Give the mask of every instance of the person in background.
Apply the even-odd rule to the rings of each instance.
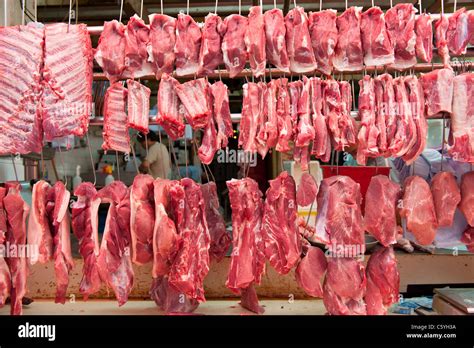
[[[150,130],[146,137],[145,134],[141,132],[138,133],[137,138],[140,144],[144,149],[148,149],[148,153],[140,165],[139,169],[141,173],[150,174],[154,178],[168,178],[171,170],[170,165],[170,158],[169,153],[165,145],[158,142],[158,137],[156,133]]]

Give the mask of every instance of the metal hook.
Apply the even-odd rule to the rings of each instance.
[[[119,20],[120,24],[122,22],[123,8],[123,0],[121,0],[120,13]]]

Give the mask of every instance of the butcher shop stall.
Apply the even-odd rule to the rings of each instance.
[[[474,307],[474,2],[463,0],[288,1],[122,0],[0,0],[0,315],[167,315],[171,314],[218,315],[321,315],[320,321],[337,315],[400,316],[473,315]]]

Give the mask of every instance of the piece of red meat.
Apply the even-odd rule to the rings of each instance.
[[[7,263],[6,262],[4,256],[0,257],[0,308],[3,308],[7,300],[10,295],[11,283],[11,277],[9,268]]]
[[[316,181],[312,175],[308,172],[304,172],[301,176],[300,181],[296,194],[296,201],[298,205],[303,206],[308,206],[314,202],[317,196],[318,190],[318,185]]]
[[[42,125],[47,140],[70,135],[84,136],[87,131],[92,107],[93,54],[90,37],[85,24],[69,25],[65,23],[49,24],[45,28],[45,35],[42,100],[41,104],[42,110]]]
[[[240,132],[238,141],[238,145],[246,152],[254,153],[257,152],[257,145],[256,141],[259,124],[258,123],[260,116],[262,102],[261,95],[261,89],[258,83],[249,82],[243,85],[243,97],[242,116],[240,124]]]
[[[320,248],[307,245],[302,248],[306,249],[305,254],[302,258],[297,267],[295,273],[297,283],[309,296],[323,298],[323,292],[322,283],[327,267],[327,261],[324,253]]]
[[[164,129],[169,137],[174,140],[184,136],[185,125],[181,114],[180,105],[180,101],[174,87],[178,82],[172,77],[166,73],[163,73],[159,86],[157,99],[158,107],[158,114],[157,121]]]
[[[244,68],[247,62],[248,56],[245,43],[245,36],[248,25],[248,20],[246,17],[236,14],[232,14],[224,19],[219,29],[223,37],[222,44],[223,59],[230,78],[236,77]]]
[[[290,62],[290,71],[293,73],[306,73],[314,71],[317,67],[316,61],[314,55],[308,25],[308,19],[303,7],[297,6],[289,11],[285,16],[286,38],[286,43],[287,51]]]
[[[296,138],[295,145],[298,147],[304,147],[309,146],[311,142],[315,136],[315,131],[312,123],[310,111],[310,106],[311,98],[310,100],[311,85],[310,80],[304,75],[302,81],[302,86],[298,101],[297,108],[298,118]]]
[[[225,221],[220,211],[220,206],[217,191],[217,185],[213,182],[208,182],[208,183],[201,185],[201,189],[205,205],[206,215],[206,219],[208,224],[211,241],[209,252],[211,258],[219,262],[223,259],[229,249],[232,240],[226,229]]]
[[[196,300],[183,295],[180,291],[170,284],[168,276],[161,276],[153,279],[150,291],[150,295],[157,305],[168,314],[179,313],[193,313],[198,307],[200,303]]]
[[[395,122],[395,106],[394,108],[395,99],[392,76],[388,74],[382,74],[374,78],[375,85],[376,107],[376,124],[379,131],[379,136],[377,144],[380,155],[389,156],[390,154],[388,150],[394,136],[395,132],[397,126]]]
[[[217,81],[210,86],[210,90],[212,97],[213,116],[217,127],[217,148],[226,148],[228,144],[228,138],[232,137],[234,133],[232,123],[229,104],[228,87],[221,81]]]
[[[151,91],[149,88],[141,84],[140,82],[129,79],[127,82],[127,91],[128,89],[127,98],[128,126],[146,134],[149,132],[148,126],[149,124],[149,111],[150,107],[149,103]]]
[[[365,212],[364,221],[366,231],[376,238],[382,245],[387,246],[396,243],[398,231],[397,226],[397,204],[401,189],[399,185],[391,181],[387,176],[381,175],[377,175],[371,178],[365,197]]]
[[[339,120],[342,114],[342,105],[341,94],[340,90],[339,85],[336,80],[324,80],[322,90],[323,88],[323,113],[327,119],[327,124],[331,134],[332,141],[336,150],[340,150],[344,147],[341,130],[339,126]]]
[[[453,82],[453,94],[451,120],[450,134],[448,151],[454,160],[463,162],[474,163],[474,73],[464,73],[454,77]]]
[[[213,13],[209,13],[205,18],[204,25],[202,29],[202,41],[200,50],[198,75],[200,76],[212,74],[217,67],[223,63],[223,58],[221,46],[222,41],[222,37],[219,29],[222,24],[222,18]]]
[[[361,253],[365,252],[364,223],[361,208],[362,197],[360,191],[360,185],[349,177],[345,176],[334,176],[323,179],[320,185],[317,201],[318,213],[316,223],[316,235],[313,236],[313,240],[326,244],[332,248],[334,245],[338,247],[348,245],[357,249],[357,253]]]
[[[17,182],[6,182],[7,193],[3,200],[7,221],[6,243],[10,244],[10,248],[15,247],[18,251],[17,256],[10,256],[6,258],[6,262],[9,268],[9,272],[11,277],[10,299],[11,305],[11,315],[22,315],[22,300],[27,291],[28,261],[28,254],[24,254],[20,251],[25,249],[27,241],[26,221],[29,211],[29,207],[20,195],[21,185]]]
[[[229,289],[238,294],[240,293],[242,297],[241,305],[245,308],[258,313],[263,312],[263,308],[258,305],[258,299],[252,284],[260,284],[261,278],[265,271],[265,243],[263,238],[261,229],[264,206],[261,193],[256,182],[252,179],[248,178],[238,180],[234,179],[227,182],[232,213],[233,239],[233,250],[231,256],[231,262],[226,285]]]
[[[394,47],[395,62],[390,66],[398,70],[403,70],[413,66],[417,63],[415,48],[416,44],[415,23],[415,9],[411,3],[400,3],[386,11],[385,20],[390,39]]]
[[[125,153],[130,153],[130,138],[128,128],[128,117],[126,113],[127,89],[123,87],[121,82],[117,81],[108,88],[105,96],[103,112],[104,116],[103,133],[103,140],[102,149],[106,151],[111,150],[119,151]]]
[[[459,207],[463,213],[469,225],[474,227],[474,171],[466,173],[462,176],[461,181],[461,196],[462,198]]]
[[[360,27],[362,7],[355,7],[355,6],[347,9],[344,13],[337,17],[338,38],[333,63],[334,68],[339,71],[355,71],[362,70],[364,61],[364,52],[362,46],[361,34]]]
[[[175,58],[175,70],[177,76],[193,76],[198,73],[199,63],[199,57],[202,39],[201,30],[198,25],[191,16],[179,12],[176,25],[176,40],[174,48]]]
[[[418,59],[426,63],[430,63],[432,59],[433,55],[433,33],[432,20],[430,15],[426,13],[421,13],[417,18],[415,23],[416,43],[415,51]]]
[[[218,149],[216,127],[213,116],[210,116],[207,125],[205,126],[201,144],[198,150],[198,156],[200,160],[203,164],[209,165],[213,160],[214,156]]]
[[[309,17],[309,29],[313,51],[317,65],[317,70],[326,75],[330,75],[333,69],[333,59],[338,38],[338,31],[336,21],[338,11],[329,9],[330,10],[326,10],[315,12],[310,12]]]
[[[5,240],[5,236],[7,231],[7,222],[6,213],[4,209],[3,202],[3,200],[7,192],[6,188],[2,187],[0,187],[0,245],[4,244]]]
[[[469,12],[468,10],[468,31],[470,35],[470,39],[469,44],[474,45],[474,10],[470,10]]]
[[[374,6],[362,13],[360,26],[361,32],[362,45],[364,52],[364,64],[367,66],[382,66],[391,64],[395,62],[394,50],[394,46],[387,31],[385,22],[384,13],[380,8],[381,7]]]
[[[266,63],[265,34],[265,29],[264,18],[261,6],[252,6],[249,10],[247,32],[246,30],[245,39],[250,65],[253,75],[257,78],[264,75]]]
[[[278,69],[283,72],[288,73],[290,72],[289,67],[290,63],[287,51],[285,36],[286,36],[286,31],[285,22],[282,10],[278,8],[274,8],[265,12],[264,15],[265,39],[266,58],[270,64],[274,65]]]
[[[331,151],[331,141],[326,118],[323,112],[323,84],[321,79],[313,76],[310,80],[310,85],[312,122],[315,133],[311,153],[324,162],[329,162]]]
[[[288,78],[281,78],[276,80],[277,88],[277,95],[276,108],[278,128],[278,139],[276,147],[276,150],[280,152],[286,152],[290,150],[289,142],[293,136],[293,128],[290,113],[290,95],[288,89]]]
[[[451,172],[438,172],[433,178],[431,182],[431,190],[433,197],[435,209],[439,227],[448,227],[452,225],[456,209],[461,200],[461,193],[455,178]]]
[[[163,73],[169,74],[173,73],[175,60],[174,48],[176,40],[176,18],[171,17],[163,14],[149,14],[150,27],[149,42],[147,48],[150,61],[157,79],[159,79]]]
[[[266,198],[263,212],[262,225],[262,232],[265,243],[265,255],[271,264],[279,274],[287,274],[294,267],[295,267],[301,256],[301,241],[297,221],[298,214],[296,200],[296,185],[294,179],[285,170],[276,178],[268,182],[270,186],[266,193]]]
[[[203,282],[209,270],[210,257],[209,259],[210,236],[205,211],[205,204],[200,186],[192,180],[188,178],[182,178],[180,184],[184,190],[184,200],[177,203],[185,206],[181,224],[176,219],[175,222],[179,234],[182,239],[182,245],[171,267],[169,275],[169,283],[187,297],[201,302],[205,301]],[[172,190],[170,193],[173,196]]]
[[[438,69],[422,75],[420,79],[423,89],[426,107],[426,116],[431,117],[442,112],[452,113],[453,86],[454,74],[452,70],[446,68],[444,69]]]
[[[449,22],[448,29],[446,35],[447,43],[449,51],[453,56],[458,56],[462,55],[466,53],[466,49],[470,39],[468,24],[468,14],[465,8],[463,7],[459,9],[449,17]]]
[[[153,73],[153,66],[148,60],[148,53],[147,46],[150,40],[150,29],[139,16],[136,14],[129,19],[125,31],[125,57],[126,73],[130,75],[131,78],[138,78],[149,75]]]
[[[211,116],[211,108],[209,94],[209,83],[203,78],[198,78],[200,79],[191,80],[181,84],[177,81],[173,79],[172,81],[174,85],[175,90],[178,95],[180,100],[184,107],[186,112],[185,115],[186,119],[193,129],[205,128],[207,125]]]
[[[97,191],[92,183],[87,182],[79,185],[74,191],[74,195],[78,197],[77,201],[72,204],[72,228],[75,235],[79,242],[79,251],[83,259],[83,274],[79,289],[85,300],[91,295],[99,291],[101,286],[101,279],[97,262],[97,258],[99,254],[98,219],[98,211],[100,203],[100,199],[97,195]]]
[[[352,118],[351,113],[353,103],[352,102],[352,91],[351,84],[347,81],[340,81],[339,86],[341,95],[342,109],[341,117],[338,121],[343,141],[343,148],[348,147],[355,145],[357,140],[356,125],[355,120]]]
[[[399,301],[399,295],[400,277],[393,247],[378,247],[371,255],[367,264],[366,270],[367,284],[367,289],[364,299],[366,303],[368,315],[386,315],[389,307],[393,304]]]
[[[365,165],[366,163],[367,157],[377,157],[379,153],[377,141],[380,132],[377,126],[376,121],[377,117],[376,112],[375,87],[374,79],[372,79],[369,75],[365,75],[362,80],[359,81],[359,101],[358,112],[360,120],[360,126],[358,136],[357,159],[358,165]]]
[[[450,58],[447,39],[447,33],[449,26],[449,19],[444,15],[442,13],[440,18],[434,22],[435,32],[435,42],[438,52],[437,52],[443,63],[445,68],[449,68]]]
[[[132,261],[138,265],[143,265],[153,260],[153,248],[152,246],[154,223],[155,220],[154,211],[155,213],[153,177],[147,174],[140,174],[135,176],[131,189],[130,198],[130,206],[131,214],[130,218],[131,248]]]
[[[113,82],[120,78],[127,67],[125,63],[125,49],[126,45],[125,32],[125,26],[116,20],[113,20],[108,22],[104,22],[103,30],[99,39],[98,45],[95,51],[94,58],[102,69],[109,80]]]
[[[257,152],[264,158],[270,149],[274,148],[277,144],[278,140],[278,128],[277,104],[277,84],[274,79],[267,84],[259,83],[261,103],[260,104],[260,109],[257,134]]]
[[[438,225],[433,198],[429,185],[424,179],[418,176],[409,176],[404,183],[404,190],[403,199],[400,205],[400,216],[406,219],[407,229],[409,231],[415,236],[417,242],[421,245],[429,245],[434,241]]]
[[[367,281],[365,273],[365,268],[362,262],[354,258],[334,257],[328,257],[327,271],[323,287],[323,301],[327,311],[331,315],[366,315],[366,306],[364,301],[364,297],[366,292]]]
[[[472,253],[474,253],[474,227],[472,227],[468,226],[466,230],[464,232],[461,238],[461,242],[465,244],[468,250]]]
[[[130,254],[131,243],[130,226],[130,191],[124,183],[120,181],[115,181],[98,191],[97,197],[100,198],[102,203],[108,203],[109,207],[97,262],[99,273],[104,282],[114,291],[119,306],[124,305],[127,301],[134,282],[134,274]]]

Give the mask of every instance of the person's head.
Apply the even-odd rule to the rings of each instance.
[[[149,147],[154,144],[158,141],[158,136],[155,132],[150,130],[148,134],[146,136],[143,132],[139,132],[137,136],[137,139],[143,148]]]

